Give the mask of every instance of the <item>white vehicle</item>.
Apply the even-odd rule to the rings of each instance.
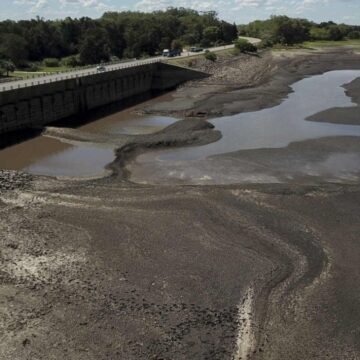
[[[98,72],[102,72],[106,71],[106,70],[105,66],[101,65],[97,66],[96,68]]]
[[[168,57],[169,57],[170,53],[170,50],[168,49],[164,49],[162,53],[163,56]]]

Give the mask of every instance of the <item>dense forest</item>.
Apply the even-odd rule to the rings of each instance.
[[[263,40],[264,45],[270,46],[276,44],[285,44],[290,45],[310,40],[328,40],[337,41],[345,39],[360,39],[360,26],[354,26],[343,24],[337,24],[331,21],[318,24],[305,19],[296,19],[285,16],[272,16],[270,19],[262,21],[258,20],[245,25],[238,25],[239,35],[243,35],[260,38]]]
[[[27,67],[36,62],[44,61],[47,66],[55,65],[58,59],[62,59],[62,65],[72,66],[88,64],[93,64],[112,59],[133,58],[143,56],[151,56],[159,53],[162,49],[187,45],[198,45],[204,47],[221,44],[231,43],[237,36],[237,26],[218,19],[216,12],[199,13],[193,10],[181,8],[171,8],[167,10],[150,13],[132,12],[107,12],[99,19],[93,19],[85,17],[77,19],[67,18],[63,20],[50,21],[39,18],[15,22],[10,20],[0,22],[0,58],[4,67]]]
[[[216,12],[198,12],[194,10],[182,8],[170,8],[165,11],[157,11],[152,13],[132,12],[106,12],[99,20],[85,17],[77,19],[69,18],[51,21],[40,18],[17,21],[8,20],[0,22],[0,75],[18,68],[26,68],[34,71],[40,63],[44,66],[55,67],[60,65],[73,67],[81,65],[94,64],[104,61],[157,55],[163,49],[195,45],[203,47],[232,43],[239,35],[262,38],[262,46],[271,46],[278,43],[290,45],[310,40],[339,40],[360,38],[360,26],[353,26],[331,22],[315,23],[305,19],[295,19],[284,16],[272,16],[269,20],[251,22],[247,25],[235,25],[219,19]]]

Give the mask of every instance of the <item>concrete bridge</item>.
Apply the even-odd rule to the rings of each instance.
[[[0,134],[27,128],[43,126],[55,121],[86,112],[111,103],[120,102],[133,96],[148,92],[152,90],[165,90],[173,88],[188,80],[202,78],[208,75],[199,72],[163,63],[159,58],[135,62],[128,64],[119,64],[108,67],[105,72],[89,71],[84,70],[80,72],[48,76],[45,78],[25,80],[0,86]]]

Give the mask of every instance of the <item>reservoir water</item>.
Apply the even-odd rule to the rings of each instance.
[[[127,167],[131,174],[131,181],[142,183],[165,184],[183,183],[194,184],[223,184],[243,182],[279,182],[292,179],[295,171],[298,176],[329,176],[329,180],[357,180],[360,169],[360,152],[332,153],[312,157],[307,148],[301,149],[308,157],[302,157],[290,148],[290,152],[284,154],[274,149],[283,149],[297,142],[328,137],[351,136],[360,136],[360,126],[342,125],[330,123],[306,121],[306,118],[324,110],[335,107],[348,107],[355,106],[345,92],[343,86],[360,76],[360,71],[333,71],[320,75],[306,78],[292,85],[293,92],[279,105],[272,108],[215,119],[210,121],[222,134],[222,139],[215,143],[203,146],[154,151],[140,155]],[[285,177],[278,173],[287,172]]]
[[[61,177],[74,177],[87,178],[103,176],[106,172],[105,166],[113,161],[115,156],[113,147],[107,147],[91,143],[86,143],[74,142],[70,143],[62,142],[57,139],[44,136],[39,136],[4,149],[0,151],[0,169],[21,170],[34,174]],[[132,113],[133,108],[122,111],[116,112],[110,115],[106,115],[97,120],[82,125],[78,129],[82,131],[94,133],[123,134],[145,134],[158,131],[178,120],[173,118],[165,117],[137,116]]]
[[[351,151],[323,154],[312,159],[308,148],[301,149],[306,156],[302,156],[293,151],[279,153],[279,149],[292,149],[293,144],[306,140],[344,136],[360,136],[360,126],[341,125],[322,122],[305,121],[307,117],[324,110],[335,107],[355,107],[342,86],[360,76],[360,71],[333,71],[324,74],[306,78],[292,85],[293,92],[279,105],[272,108],[210,120],[222,134],[222,139],[210,145],[154,151],[142,154],[129,164],[128,168],[131,172],[131,180],[140,183],[167,184],[181,183],[198,184],[249,182],[280,182],[293,177],[294,171],[288,171],[295,166],[298,173],[303,168],[304,175],[319,176],[328,174],[338,179],[357,179],[357,174],[360,170],[360,151]],[[0,168],[19,169],[36,174],[56,176],[85,177],[101,176],[105,170],[105,166],[114,159],[114,149],[93,144],[72,144],[62,143],[58,140],[40,136],[0,151]],[[80,130],[91,132],[117,134],[143,134],[157,131],[174,122],[175,118],[155,116],[139,116],[132,113],[133,108],[106,116],[82,126]],[[286,173],[285,179],[281,172]]]

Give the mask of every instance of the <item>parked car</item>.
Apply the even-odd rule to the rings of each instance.
[[[197,47],[191,47],[190,50],[190,52],[199,52],[203,51],[203,48]]]
[[[164,49],[163,52],[163,56],[168,57],[180,56],[182,52],[182,50],[180,49],[174,49],[170,50],[168,49]]]

